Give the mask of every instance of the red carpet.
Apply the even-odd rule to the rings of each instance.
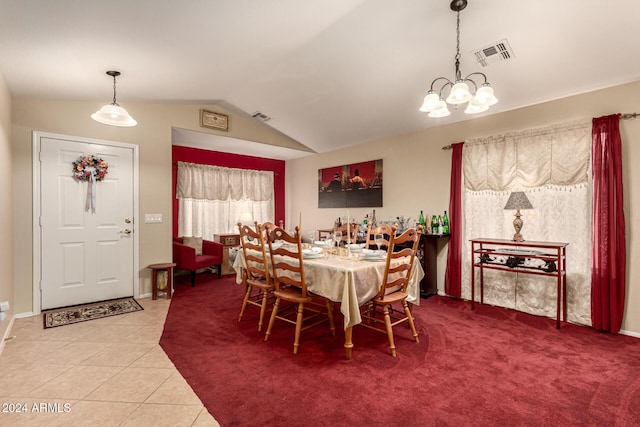
[[[640,424],[640,339],[599,333],[589,328],[568,324],[556,331],[554,320],[489,306],[478,306],[472,313],[468,303],[436,296],[422,302],[414,311],[420,344],[413,343],[409,330],[402,327],[395,330],[398,358],[390,357],[386,336],[364,328],[354,328],[354,358],[350,361],[344,360],[343,331],[331,336],[327,325],[302,332],[299,355],[292,355],[293,326],[277,322],[269,342],[263,342],[264,334],[257,331],[257,308],[249,308],[242,322],[237,321],[243,291],[231,276],[199,275],[195,289],[178,278],[161,341],[162,347],[211,413],[224,426],[376,426],[383,425],[422,426],[436,425],[475,426],[628,426]],[[341,324],[342,318],[336,306],[336,324]]]

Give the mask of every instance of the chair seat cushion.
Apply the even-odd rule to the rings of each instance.
[[[197,269],[204,268],[216,265],[220,265],[222,262],[222,258],[217,256],[209,255],[199,255],[201,256],[196,256],[195,261],[195,266]]]
[[[290,302],[299,303],[308,303],[313,301],[313,296],[307,296],[306,298],[302,297],[302,296],[298,288],[292,287],[288,287],[274,292],[275,296]]]
[[[248,285],[249,284],[263,289],[272,289],[274,288],[273,284],[267,283],[265,278],[257,278],[253,279],[249,277],[246,281]]]
[[[403,292],[397,291],[399,292],[394,292],[386,295],[382,298],[375,298],[374,301],[375,303],[380,305],[387,304],[391,304],[399,302],[407,298],[408,296],[407,292]]]

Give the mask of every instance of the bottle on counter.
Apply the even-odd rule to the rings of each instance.
[[[419,220],[419,225],[423,226],[424,229],[426,229],[426,224],[424,215],[422,210],[420,211]]]
[[[434,215],[433,214],[431,221],[431,233],[434,234],[438,234],[438,224],[437,217]]]
[[[375,210],[374,208],[373,211],[371,220],[371,224],[372,228],[378,227],[377,226],[377,222]]]
[[[445,212],[444,210],[443,223],[443,233],[445,234],[450,234],[449,221],[446,210]]]
[[[441,216],[438,216],[438,234],[443,234],[443,221]]]

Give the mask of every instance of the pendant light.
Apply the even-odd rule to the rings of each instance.
[[[131,117],[127,111],[116,102],[116,77],[122,74],[118,71],[107,71],[106,74],[113,77],[113,102],[104,106],[98,111],[90,116],[95,121],[108,125],[123,127],[129,127],[137,125],[137,121]]]
[[[451,10],[457,13],[456,36],[455,79],[452,81],[445,77],[438,77],[432,81],[430,89],[424,99],[423,105],[420,107],[420,111],[429,113],[428,116],[434,118],[447,117],[450,113],[447,104],[453,105],[456,107],[461,104],[468,103],[464,111],[468,114],[474,114],[483,112],[488,110],[490,106],[495,104],[499,101],[495,96],[492,88],[488,82],[485,74],[480,72],[475,72],[470,74],[463,78],[460,69],[460,13],[467,5],[467,0],[452,0],[450,6]],[[449,86],[449,95],[443,100],[443,91]],[[483,81],[481,83],[477,82],[471,78],[472,76],[481,77]],[[437,92],[434,88],[437,82],[443,83]],[[470,91],[469,84],[473,86],[475,92]]]

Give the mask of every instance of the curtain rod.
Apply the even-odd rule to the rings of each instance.
[[[634,119],[640,116],[640,113],[635,112],[633,113],[622,113],[620,117],[621,121],[622,120]],[[442,150],[448,150],[452,149],[452,145],[450,144],[442,147]]]

